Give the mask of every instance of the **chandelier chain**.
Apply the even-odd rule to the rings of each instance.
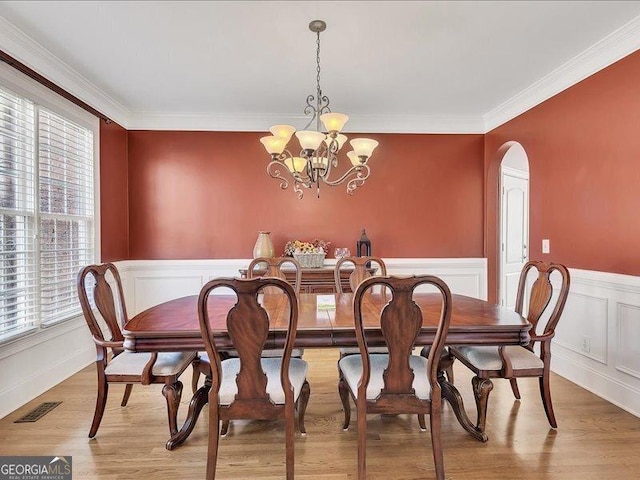
[[[321,96],[320,77],[321,70],[320,61],[320,32],[318,32],[317,35],[317,90],[318,100]]]

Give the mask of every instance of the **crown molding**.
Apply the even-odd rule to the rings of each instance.
[[[483,116],[360,115],[351,115],[348,131],[363,133],[453,134],[484,134],[501,125],[640,48],[640,15],[592,46]],[[77,72],[0,15],[0,48],[23,63],[90,105],[127,129],[132,130],[238,131],[266,132],[271,125],[285,123],[303,126],[309,118],[302,115],[282,114],[187,114],[133,112]]]
[[[127,128],[129,112],[125,107],[87,79],[81,75],[51,52],[16,27],[4,17],[0,16],[0,48],[32,69],[85,102],[114,121]]]
[[[171,130],[194,131],[232,131],[267,132],[272,125],[281,124],[289,124],[302,127],[309,121],[309,117],[303,115],[281,114],[182,114],[130,113],[127,129],[132,130]],[[345,133],[351,132],[366,133],[410,133],[433,134],[484,134],[482,117],[461,117],[401,115],[351,115]]]
[[[508,100],[484,115],[484,130],[486,134],[492,130],[543,102],[557,94],[632,53],[640,48],[640,15],[629,22],[528,87]]]

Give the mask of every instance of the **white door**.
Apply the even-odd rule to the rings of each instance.
[[[528,173],[515,170],[503,166],[501,170],[501,226],[500,297],[501,305],[514,310],[516,300],[519,275],[524,265],[528,260],[528,218],[529,204]]]

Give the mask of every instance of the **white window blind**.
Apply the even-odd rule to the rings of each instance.
[[[9,91],[0,86],[0,241],[0,341],[27,330],[69,318],[80,313],[76,288],[76,276],[79,268],[94,261],[94,140],[92,131]]]

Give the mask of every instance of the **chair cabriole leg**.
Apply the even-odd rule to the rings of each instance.
[[[219,413],[217,408],[213,407],[214,408],[209,407],[209,419],[210,423],[209,428],[209,432],[207,456],[206,477],[207,480],[215,480],[218,448],[220,433],[219,431],[220,427]]]
[[[350,422],[350,409],[349,390],[345,380],[341,377],[338,384],[339,394],[343,405],[344,417],[343,430],[348,430]]]
[[[545,372],[544,376],[539,377],[539,385],[544,408],[549,423],[553,428],[557,428],[557,424],[554,413],[552,403],[550,390],[549,373]]]
[[[419,414],[417,415],[420,428],[421,431],[426,431],[426,424],[425,415],[423,414]]]
[[[509,379],[512,391],[516,399],[521,399],[521,398],[517,382],[516,378],[511,378]]]
[[[170,435],[173,436],[178,432],[177,421],[177,414],[180,402],[183,385],[179,380],[174,383],[168,383],[164,385],[162,392],[166,399],[167,405],[169,425]]]
[[[445,480],[444,471],[444,467],[443,452],[441,440],[441,416],[440,411],[436,411],[432,410],[430,414],[430,425],[432,446],[435,470],[436,472],[436,480]]]
[[[222,424],[220,432],[221,437],[225,437],[228,433],[230,422],[230,420],[226,419],[228,420],[224,420],[221,422]]]
[[[300,431],[302,435],[306,435],[306,428],[304,423],[306,410],[310,396],[310,387],[308,381],[305,380],[300,393],[298,400],[298,422]]]
[[[357,408],[358,446],[358,480],[366,480],[366,430],[367,426],[366,419],[366,406],[365,401],[358,400],[356,408]]]
[[[200,366],[201,362],[199,358],[197,358],[193,360],[192,365],[192,394],[196,392],[198,388],[199,379],[200,375]]]
[[[294,480],[294,448],[295,420],[295,408],[293,404],[285,405],[285,434],[286,464],[286,480]]]
[[[94,438],[97,433],[99,427],[103,416],[106,404],[108,393],[108,384],[106,380],[103,375],[98,374],[98,393],[96,401],[96,405],[93,419],[89,434],[89,438]]]
[[[472,384],[477,410],[477,420],[476,429],[484,433],[486,424],[486,417],[489,393],[493,388],[493,382],[489,379],[482,379],[476,376],[472,377]]]
[[[126,384],[124,393],[123,398],[121,404],[122,407],[126,406],[130,397],[132,391],[133,385],[134,384]]]

